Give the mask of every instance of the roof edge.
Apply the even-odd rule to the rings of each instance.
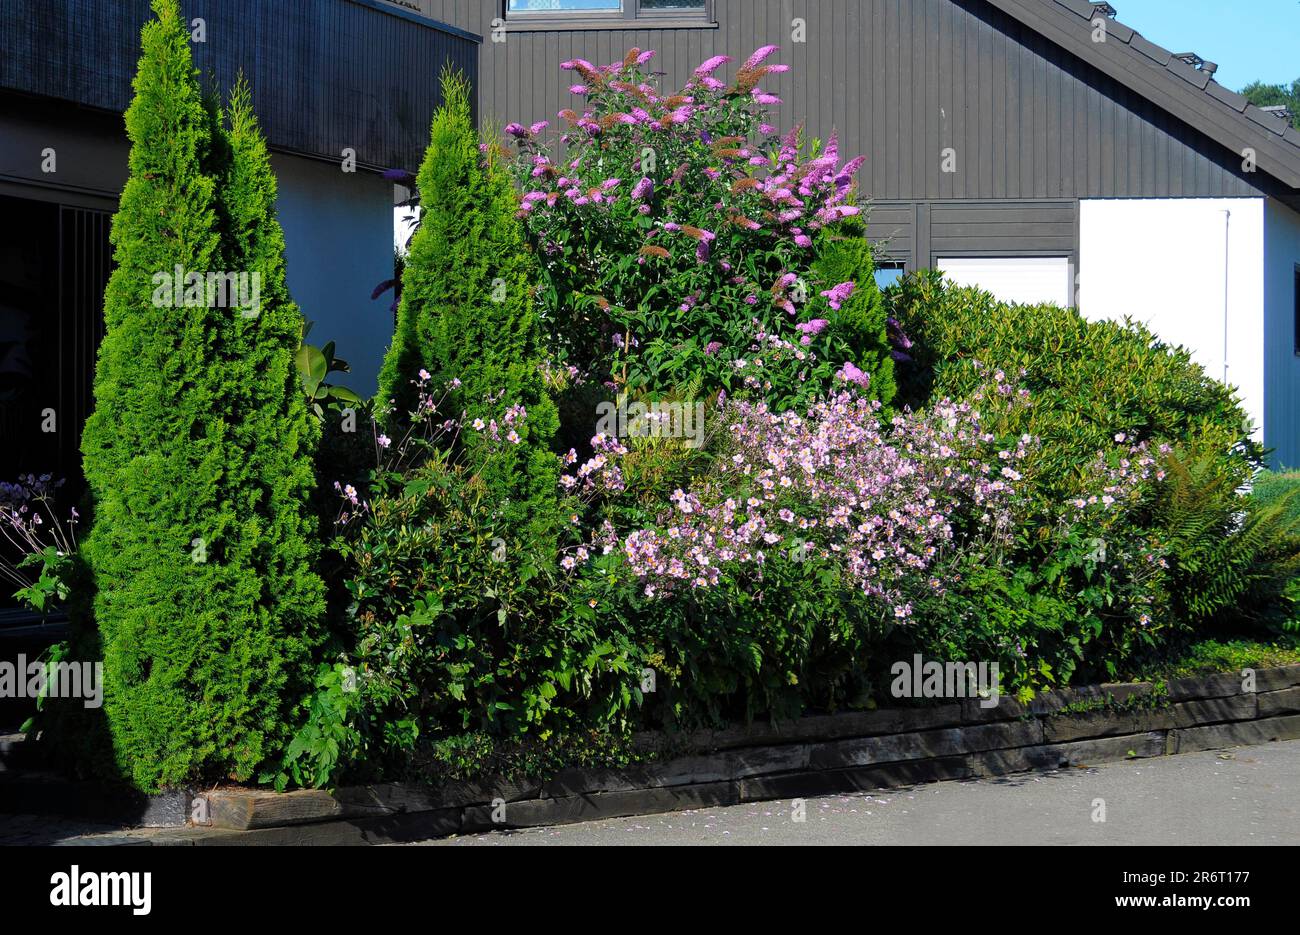
[[[992,7],[1066,51],[1239,156],[1246,147],[1254,150],[1256,167],[1285,186],[1300,193],[1300,132],[1214,81],[1206,72],[1195,69],[1116,19],[1105,19],[1107,41],[1093,41],[1094,22],[1102,13],[1085,0],[985,0]]]

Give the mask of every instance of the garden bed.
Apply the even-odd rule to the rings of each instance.
[[[898,787],[933,781],[982,778],[1300,738],[1300,664],[1256,671],[1254,692],[1243,691],[1243,677],[1233,672],[1151,682],[1104,684],[1047,693],[1024,705],[1007,698],[989,709],[972,697],[930,707],[846,713],[682,735],[640,734],[635,740],[650,761],[621,769],[567,769],[548,779],[501,782],[460,782],[434,787],[389,783],[281,793],[232,787],[190,796],[187,808],[166,796],[170,808],[149,810],[156,822],[179,828],[176,843],[372,843],[541,826],[769,800]],[[19,785],[0,781],[0,807],[11,811],[24,806],[10,795]],[[207,826],[179,830],[184,816],[207,813]],[[25,799],[27,809],[60,799],[49,794]]]
[[[25,724],[54,764],[116,785],[78,785],[10,770],[0,799],[90,809],[127,800],[125,824],[192,820],[233,835],[423,816],[423,833],[519,825],[1160,754],[1196,744],[1246,742],[1289,729],[1295,683],[1247,695],[1229,678],[1165,682],[1185,675],[1300,663],[1300,493],[1289,480],[1261,481],[1267,460],[1238,398],[1190,357],[1135,322],[1089,322],[1072,309],[1008,304],[924,270],[878,289],[858,158],[774,115],[765,77],[788,70],[767,44],[740,63],[712,55],[675,94],[641,48],[606,66],[571,58],[581,110],[487,134],[475,125],[470,80],[449,69],[419,173],[385,173],[410,189],[419,225],[372,298],[392,289],[396,324],[372,399],[331,382],[350,369],[333,344],[304,344],[310,325],[288,293],[273,170],[246,81],[229,88],[215,121],[176,0],[153,0],[126,125],[133,169],[113,224],[117,235],[91,414],[81,434],[87,497],[75,508],[48,472],[0,482],[0,574],[35,614],[66,606],[71,625],[37,663],[90,667],[97,680],[0,710],[0,725]],[[1096,687],[985,710],[972,700],[680,735],[627,732],[839,710],[885,699],[892,661],[928,658],[994,677],[1008,698],[1102,678],[1151,678],[1159,684]],[[1200,657],[1180,671],[1141,668],[1224,638],[1280,641],[1269,658]],[[213,292],[216,264],[261,277],[256,307]],[[160,302],[155,270],[188,270],[185,302]],[[447,776],[548,775],[540,783],[435,786]],[[199,799],[126,797],[123,789],[204,789]],[[431,785],[341,787],[357,777],[399,777]]]

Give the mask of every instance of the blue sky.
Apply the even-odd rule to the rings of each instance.
[[[1220,66],[1214,79],[1235,91],[1254,80],[1288,85],[1300,76],[1300,0],[1109,0],[1118,12],[1118,20],[1141,33],[1145,38],[1174,52],[1194,52]]]

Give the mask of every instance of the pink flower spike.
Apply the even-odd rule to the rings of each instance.
[[[752,53],[742,66],[745,69],[751,69],[756,67],[772,54],[779,50],[779,46],[775,45],[765,45]]]
[[[730,56],[724,55],[717,55],[708,59],[694,70],[694,74],[696,78],[704,78],[710,75],[720,67],[731,60]]]

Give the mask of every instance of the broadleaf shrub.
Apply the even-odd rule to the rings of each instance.
[[[900,398],[919,407],[944,396],[969,397],[993,366],[1015,376],[1028,390],[1033,404],[997,421],[995,431],[1026,434],[1040,440],[1023,466],[1032,503],[1017,522],[1021,547],[1011,555],[1002,583],[992,585],[984,569],[968,569],[965,598],[932,610],[922,625],[955,652],[964,634],[987,652],[1004,652],[1004,668],[1022,675],[1029,690],[1074,678],[1115,677],[1170,642],[1181,642],[1250,596],[1269,604],[1261,588],[1278,576],[1295,550],[1284,527],[1253,511],[1241,490],[1263,460],[1233,389],[1210,378],[1185,349],[1164,344],[1143,326],[1130,322],[1087,322],[1076,311],[1049,306],[1008,305],[977,289],[957,287],[928,272],[906,278],[886,293],[892,313],[913,342],[911,362],[899,365]],[[1086,513],[1103,501],[1107,521],[1097,524]],[[1076,514],[1061,512],[1070,502],[1082,506]],[[1040,613],[1044,600],[1053,602],[1051,615]]]
[[[1009,305],[978,289],[945,283],[937,272],[906,277],[888,291],[892,312],[913,342],[911,363],[900,366],[901,402],[917,407],[941,397],[966,398],[987,378],[972,362],[1003,370],[1023,382],[1035,401],[1012,426],[1039,437],[1039,474],[1054,493],[1073,488],[1081,464],[1112,443],[1118,433],[1133,441],[1158,441],[1181,447],[1208,446],[1236,469],[1243,482],[1262,461],[1262,448],[1251,438],[1249,421],[1233,389],[1208,376],[1186,349],[1165,344],[1143,326],[1134,322],[1086,321],[1077,311],[1049,305]]]
[[[523,745],[600,727],[616,735],[626,724],[629,709],[638,699],[632,665],[636,650],[615,634],[603,634],[591,606],[569,605],[554,566],[554,552],[541,549],[529,529],[507,523],[509,504],[491,485],[494,458],[513,459],[530,416],[496,397],[473,408],[491,420],[519,431],[507,436],[458,417],[440,417],[456,381],[438,395],[424,376],[417,377],[416,419],[403,436],[392,440],[375,428],[376,465],[362,489],[337,483],[336,535],[332,544],[348,594],[343,640],[321,670],[308,716],[289,749],[280,783],[324,785],[344,775],[441,776],[444,755],[470,734],[489,745]],[[559,503],[553,495],[547,526],[560,526]],[[350,696],[339,679],[345,667],[355,683]],[[475,445],[455,444],[464,435],[481,436]]]

